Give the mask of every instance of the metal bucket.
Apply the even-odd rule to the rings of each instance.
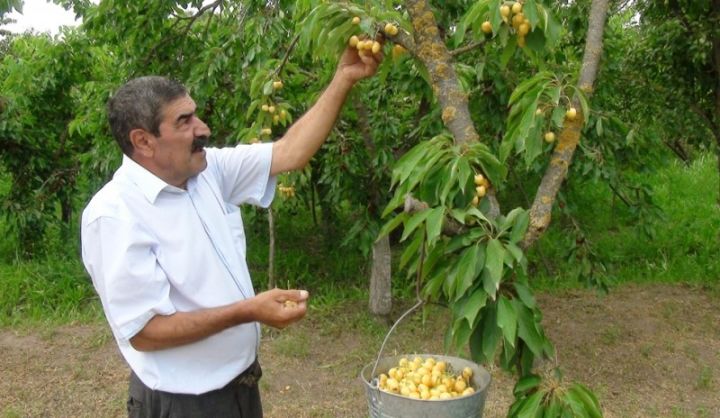
[[[424,358],[429,357],[444,361],[456,371],[460,371],[469,366],[473,371],[471,386],[476,390],[473,394],[466,396],[445,400],[423,400],[415,399],[382,391],[376,386],[377,376],[371,376],[375,362],[366,365],[362,370],[360,376],[365,386],[368,400],[370,418],[482,418],[486,398],[491,378],[489,373],[482,366],[467,360],[455,357],[427,354],[414,354],[391,357],[386,357],[379,360],[375,371],[386,371],[396,366],[401,358],[419,356]]]

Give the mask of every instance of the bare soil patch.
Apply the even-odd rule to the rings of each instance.
[[[608,297],[601,297],[590,291],[574,291],[538,296],[547,331],[556,348],[558,360],[567,378],[581,381],[598,393],[606,417],[720,417],[720,298],[714,293],[691,287],[658,285],[646,286],[632,285],[614,289]],[[305,320],[283,331],[266,331],[260,354],[264,375],[261,384],[266,416],[270,418],[303,417],[367,417],[367,408],[364,390],[358,376],[362,367],[374,360],[389,326],[369,317],[364,303],[354,302],[330,309],[312,309]],[[128,371],[104,323],[27,331],[12,329],[0,330],[0,417],[123,417]],[[442,341],[449,314],[443,308],[431,307],[424,322],[420,314],[412,315],[391,337],[385,353],[443,353]],[[504,417],[512,398],[513,377],[491,366],[493,380],[486,407],[485,417]],[[400,306],[395,313],[396,318],[408,307]]]

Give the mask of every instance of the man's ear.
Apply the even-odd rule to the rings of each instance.
[[[154,154],[155,140],[154,136],[148,132],[142,129],[138,128],[130,131],[129,137],[134,149],[134,154],[146,157],[150,157]]]

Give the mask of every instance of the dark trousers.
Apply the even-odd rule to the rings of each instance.
[[[135,374],[131,373],[129,385],[129,398],[127,404],[128,418],[262,418],[263,415],[258,385],[262,372],[257,359],[249,368],[222,388],[198,395],[177,394],[150,389],[142,383]]]

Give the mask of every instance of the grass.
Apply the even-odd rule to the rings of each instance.
[[[607,275],[619,282],[687,283],[719,290],[720,260],[716,255],[720,238],[720,210],[717,205],[718,193],[718,175],[714,156],[708,154],[688,166],[673,162],[655,172],[638,174],[654,191],[654,200],[664,213],[663,218],[653,219],[650,224],[655,235],[652,239],[642,235],[625,207],[613,200],[609,186],[599,182],[568,188],[569,201],[581,208],[578,219],[598,256],[608,268]],[[52,227],[47,238],[50,255],[31,261],[19,261],[15,254],[16,243],[0,222],[0,231],[6,238],[0,242],[0,326],[28,323],[89,321],[103,318],[99,303],[77,254],[77,243],[67,245]],[[281,205],[275,209],[276,234],[275,273],[277,286],[309,289],[315,308],[331,307],[348,300],[368,300],[368,263],[359,250],[339,245],[351,221],[341,218],[332,226],[336,234],[323,234],[323,228],[314,224],[309,212],[301,203],[290,209]],[[550,291],[581,286],[570,278],[574,265],[566,260],[568,239],[562,227],[562,218],[556,214],[550,229],[529,255],[534,273],[533,282],[538,289]],[[267,211],[251,208],[243,208],[248,246],[248,263],[257,291],[268,288],[268,250]],[[394,271],[394,293],[402,298],[411,293],[404,272]],[[9,178],[0,172],[0,198],[10,189]]]
[[[713,380],[713,376],[712,369],[708,366],[703,366],[701,371],[698,377],[695,387],[701,390],[709,390],[712,386]]]
[[[26,324],[35,325],[43,323],[52,324],[57,323],[84,322],[98,319],[102,316],[97,298],[87,277],[78,260],[60,260],[53,258],[48,259],[0,265],[0,326]]]
[[[605,183],[583,184],[581,193],[572,193],[571,197],[577,206],[583,209],[578,214],[578,219],[598,256],[608,268],[608,275],[618,282],[688,283],[718,289],[720,274],[720,259],[716,256],[720,239],[720,209],[717,204],[718,198],[718,175],[715,156],[706,154],[687,167],[676,161],[656,172],[635,174],[635,178],[641,178],[652,188],[654,202],[661,208],[664,216],[651,220],[650,226],[654,233],[653,238],[640,233],[632,217],[621,203],[613,202],[610,188]],[[550,260],[556,274],[548,274],[543,268],[539,269],[538,281],[545,288],[574,286],[562,277],[562,273],[570,271],[572,266],[566,260],[565,233],[556,222],[540,242],[541,251],[546,261]],[[530,256],[539,266],[541,254],[535,250]],[[555,221],[560,216],[555,214]]]

